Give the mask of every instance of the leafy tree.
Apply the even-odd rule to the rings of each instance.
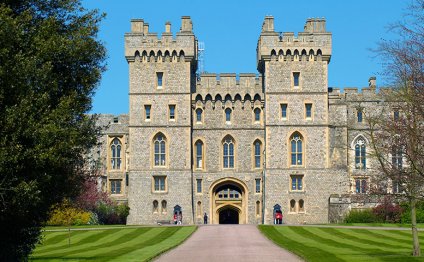
[[[96,86],[105,67],[104,63],[106,52],[102,43],[96,40],[99,23],[104,16],[96,10],[89,11],[83,8],[79,0],[0,0],[0,7],[0,229],[0,261],[11,261],[26,260],[40,238],[40,231],[42,223],[47,220],[50,207],[64,198],[75,196],[78,192],[86,171],[86,160],[83,156],[96,142],[97,131],[94,124],[95,118],[85,115],[91,107],[91,100]]]
[[[393,189],[408,199],[410,205],[413,241],[413,256],[420,256],[420,248],[416,223],[416,203],[424,194],[424,68],[424,0],[414,0],[409,7],[408,11],[403,20],[391,26],[392,30],[398,34],[399,39],[383,41],[379,44],[378,52],[385,58],[386,72],[393,86],[388,92],[383,92],[383,96],[387,106],[383,107],[379,113],[374,112],[369,114],[371,144],[373,148],[373,153],[379,164],[379,174],[375,181],[386,181]]]

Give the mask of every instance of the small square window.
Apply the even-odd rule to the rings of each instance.
[[[300,83],[300,72],[293,72],[293,86],[295,87],[299,87]]]
[[[311,103],[307,103],[306,105],[305,103],[305,114],[307,119],[311,119],[312,117],[312,105]]]
[[[202,193],[202,179],[196,179],[197,193]]]
[[[281,115],[282,119],[287,119],[287,111],[288,105],[286,104],[281,104]]]
[[[171,120],[175,120],[175,112],[176,106],[174,105],[169,105],[169,119]]]
[[[121,180],[110,180],[111,194],[121,194]]]
[[[145,112],[145,120],[147,121],[151,119],[151,105],[146,105],[144,106]]]
[[[165,192],[166,190],[166,176],[155,176],[154,179],[154,191],[157,192]]]
[[[158,72],[156,73],[157,77],[157,88],[162,88],[163,84],[163,72]]]
[[[302,191],[303,189],[303,176],[301,175],[292,175],[291,178],[291,191]]]

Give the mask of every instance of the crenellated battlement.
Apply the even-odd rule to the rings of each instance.
[[[262,78],[260,75],[259,77],[252,73],[242,73],[238,75],[234,73],[223,73],[219,74],[211,73],[206,73],[201,75],[197,82],[196,93],[193,94],[192,99],[197,101],[199,100],[203,101],[210,100],[214,101],[223,100],[230,100],[234,102],[235,100],[245,101],[249,100],[252,101],[257,100],[261,101],[264,100],[262,82]]]
[[[192,22],[189,16],[183,16],[180,31],[174,36],[171,30],[171,24],[169,21],[165,23],[165,32],[162,33],[160,37],[154,32],[149,32],[149,24],[142,19],[135,19],[131,20],[131,32],[125,34],[125,56],[128,61],[134,61],[138,55],[142,62],[175,61],[180,61],[183,57],[183,61],[187,60],[189,61],[197,59],[197,40],[193,32],[193,27]]]
[[[328,89],[329,99],[340,99],[343,101],[364,101],[379,100],[382,94],[391,90],[387,88],[377,88],[376,83],[376,77],[369,77],[369,86],[360,88],[354,87],[344,87],[343,89],[330,87]]]
[[[332,34],[326,31],[326,20],[323,18],[311,18],[307,19],[303,32],[299,32],[297,36],[292,32],[274,32],[274,18],[271,16],[266,16],[262,27],[262,31],[257,44],[257,56],[258,70],[262,72],[263,62],[266,61],[312,61],[325,61],[330,62],[332,47]]]

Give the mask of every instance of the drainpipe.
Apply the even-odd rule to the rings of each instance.
[[[189,148],[191,163],[190,169],[191,179],[191,190],[192,218],[193,224],[197,223],[196,222],[195,220],[194,201],[194,193],[195,195],[194,188],[194,184],[193,186],[194,180],[194,172],[193,167],[194,163],[193,154],[193,142],[192,144],[193,138],[193,116],[192,111],[193,113],[192,106],[192,97],[190,97],[190,112],[191,110],[190,117],[190,148]],[[189,95],[192,96],[193,96],[193,94]]]
[[[264,118],[264,141],[263,158],[263,162],[262,181],[262,224],[265,224],[265,202],[266,182],[266,143],[267,139],[266,134],[266,109],[267,111],[266,104],[266,97],[265,78],[265,74],[262,74],[262,80],[264,96],[264,107],[265,111]]]

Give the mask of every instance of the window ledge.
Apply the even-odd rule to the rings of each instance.
[[[169,192],[167,191],[152,191],[153,194],[166,194]]]

